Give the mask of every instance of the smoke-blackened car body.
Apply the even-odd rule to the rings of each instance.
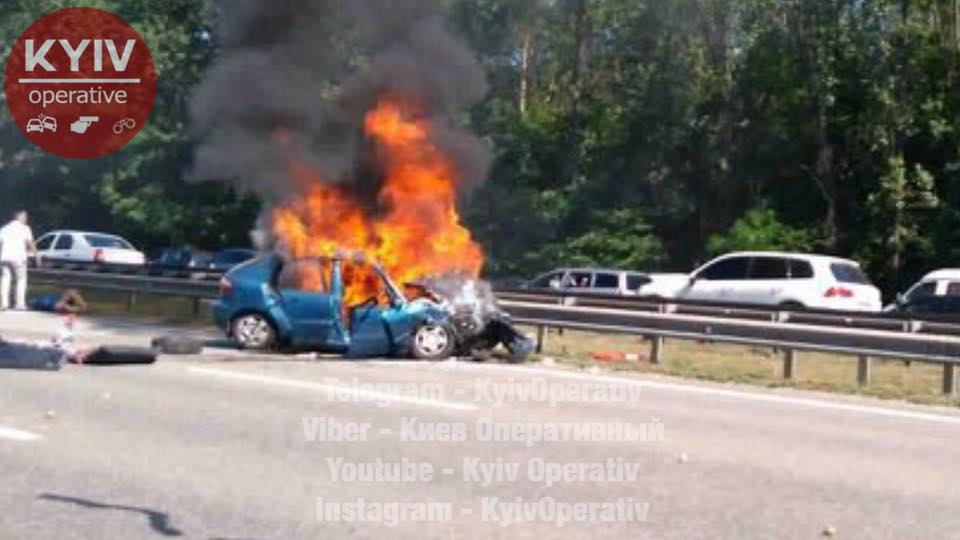
[[[457,355],[467,355],[484,358],[501,343],[509,352],[511,361],[520,361],[532,352],[534,343],[513,327],[507,314],[497,308],[488,289],[474,280],[442,279],[407,285],[408,294],[395,284],[380,266],[357,257],[289,259],[271,253],[242,265],[223,277],[221,295],[213,309],[216,322],[242,348],[257,350],[280,348],[304,349],[346,354],[354,358],[389,356],[435,360]],[[346,289],[363,283],[363,290],[376,290],[375,294],[353,305]],[[302,283],[310,283],[310,289],[304,289]]]

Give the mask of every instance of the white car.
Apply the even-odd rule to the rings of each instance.
[[[656,298],[672,298],[686,285],[688,277],[684,274],[646,273],[611,269],[589,268],[560,268],[539,276],[530,282],[526,287],[536,289],[550,289],[574,292],[591,293],[624,296],[638,296]]]
[[[858,263],[850,260],[826,256],[795,253],[767,252],[741,252],[722,256],[696,270],[678,296],[682,299],[781,306],[788,308],[804,308],[846,311],[879,312],[882,308],[881,294],[861,269]]]
[[[908,304],[924,297],[960,297],[960,269],[947,269],[940,269],[929,273],[913,286],[904,294],[898,295],[897,303],[886,307],[885,311],[893,311],[901,304]]]
[[[74,262],[92,262],[116,264],[141,265],[145,264],[145,255],[136,249],[126,240],[118,236],[102,233],[64,230],[51,232],[44,235],[37,240],[37,249],[40,256],[46,260]]]

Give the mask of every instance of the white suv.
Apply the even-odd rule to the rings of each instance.
[[[143,253],[137,250],[126,240],[118,236],[94,232],[72,231],[53,231],[42,236],[36,242],[39,255],[46,260],[59,261],[141,265],[145,264],[145,257]]]
[[[695,271],[677,297],[685,299],[737,303],[748,303],[789,307],[852,311],[878,312],[882,309],[881,293],[870,281],[857,263],[849,260],[819,255],[771,252],[740,252],[719,257]]]

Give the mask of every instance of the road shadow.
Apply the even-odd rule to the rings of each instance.
[[[87,509],[110,510],[117,510],[142,514],[147,517],[150,528],[159,535],[170,537],[181,537],[185,533],[170,524],[170,518],[168,514],[147,508],[132,506],[103,503],[83,498],[49,493],[39,494],[38,499],[76,505]]]

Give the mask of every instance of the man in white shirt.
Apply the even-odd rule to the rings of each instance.
[[[37,254],[32,232],[27,223],[28,219],[27,212],[19,210],[11,222],[0,228],[0,266],[2,266],[2,276],[0,276],[0,309],[5,310],[9,308],[10,285],[11,273],[16,281],[16,310],[26,310],[27,268],[28,256]]]

